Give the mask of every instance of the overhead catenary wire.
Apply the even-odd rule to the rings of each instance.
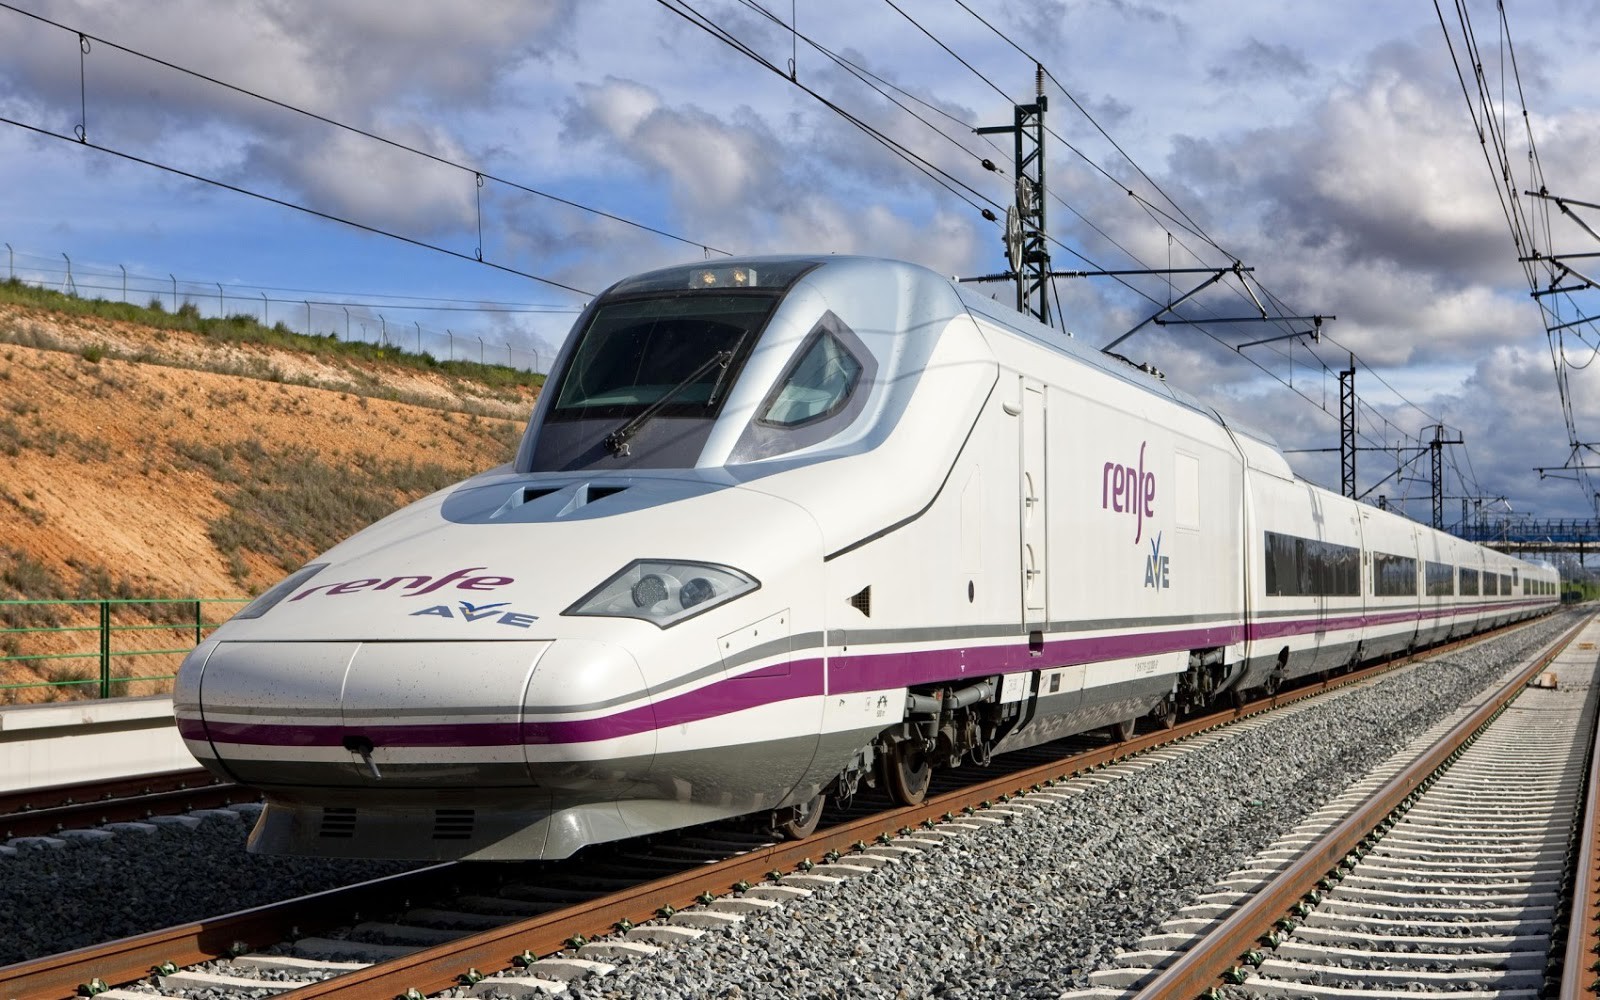
[[[655,0],[659,5],[684,19],[791,84],[908,163],[974,209],[981,211],[986,204],[991,209],[1003,207],[994,200],[907,147],[797,79],[791,79],[784,69],[773,63],[718,23],[695,9],[684,0]]]
[[[1116,184],[1171,235],[1171,228],[1175,227],[1198,238],[1233,261],[1238,259],[1217,243],[1137,162],[1072,94],[1047,66],[962,0],[956,0],[957,4],[1022,55],[1029,58],[1161,198],[1172,207],[1170,211],[1133,190],[1053,129],[1047,128],[1047,132],[1102,176]],[[1004,90],[893,0],[885,0],[897,13],[994,91],[1009,100]],[[1046,194],[1078,218],[1105,241],[1142,267],[1149,269],[1147,264],[1053,191]],[[1246,357],[1255,367],[1328,414],[1327,402],[1316,400],[1254,359]],[[1332,368],[1308,344],[1308,351],[1324,374],[1332,374]],[[1155,298],[1119,276],[1124,287],[1159,305]],[[1050,244],[1063,247],[1081,259],[1088,259],[1085,255],[1046,233]],[[1407,399],[1385,381],[1384,385],[1400,399],[1420,412],[1426,412]],[[1200,331],[1224,348],[1227,343],[1200,325]],[[1185,244],[1184,249],[1198,261],[1205,263],[1204,258]],[[1287,359],[1287,351],[1277,347],[1268,347],[1269,351]],[[1274,295],[1282,315],[1290,315],[1293,311],[1281,308]],[[1357,431],[1370,445],[1374,439]],[[1236,294],[1247,297],[1248,291],[1235,289]],[[1267,294],[1268,289],[1258,281],[1257,285]]]
[[[954,0],[955,3],[1022,55],[1041,68],[1047,76],[1074,107],[1139,174],[1181,217],[1193,227],[1192,232],[1216,248],[1221,249],[1204,231],[1122,147],[1042,61],[1035,57],[990,21],[975,11],[963,0]],[[1134,197],[1139,198],[1131,189],[1127,192]],[[1088,161],[1099,170],[1098,165]]]
[[[1570,371],[1586,369],[1594,359],[1575,366],[1567,355],[1567,336],[1590,348],[1582,327],[1594,327],[1570,288],[1560,287],[1564,275],[1573,274],[1592,290],[1594,284],[1563,264],[1555,255],[1548,190],[1533,128],[1508,14],[1503,3],[1496,3],[1499,52],[1498,101],[1485,70],[1486,62],[1467,0],[1455,0],[1452,6],[1455,34],[1439,0],[1434,0],[1435,13],[1509,233],[1530,290],[1540,310],[1569,447],[1568,466],[1582,444],[1573,398]],[[1535,201],[1526,203],[1516,181],[1511,149],[1510,94],[1514,92],[1520,116],[1528,169],[1527,192]],[[1581,463],[1572,470],[1587,500],[1595,495],[1593,479]],[[1563,305],[1572,307],[1575,318],[1567,321]],[[1563,213],[1571,214],[1567,203],[1556,199]]]
[[[1174,228],[1196,237],[1234,262],[1238,257],[1221,246],[1117,141],[1042,60],[1031,53],[964,0],[953,1],[1021,55],[1035,63],[1043,74],[1169,208],[1157,204],[1117,178],[1085,152],[1051,128],[1047,132],[1093,170],[1128,194],[1171,237]],[[1148,265],[1053,192],[1048,192],[1053,200],[1064,206],[1110,244],[1144,268]],[[992,81],[897,5],[895,10],[912,22],[940,47],[970,69],[992,89],[1000,90]],[[1433,420],[1427,410],[1408,399],[1366,362],[1358,359],[1358,363],[1376,376],[1379,382],[1405,406]],[[1254,359],[1249,359],[1257,368],[1331,415],[1324,401],[1315,400]],[[1318,353],[1314,345],[1307,343],[1305,348],[1324,377],[1335,372]],[[1405,430],[1374,409],[1375,418],[1410,439],[1420,440],[1419,433]],[[1253,283],[1272,299],[1281,316],[1293,313],[1257,279]],[[1287,361],[1290,353],[1279,345],[1269,345],[1266,350]],[[1198,263],[1207,264],[1205,258],[1180,239],[1179,243]],[[1201,331],[1222,346],[1229,346],[1202,327]],[[1235,294],[1247,299],[1248,290],[1229,287]],[[1372,438],[1358,430],[1358,436],[1371,445]],[[1288,332],[1288,326],[1269,317],[1280,328]],[[1154,302],[1153,297],[1140,292],[1141,296]],[[1198,302],[1190,306],[1205,309]],[[1124,286],[1133,289],[1131,283],[1124,281]]]
[[[709,252],[730,255],[730,251],[715,247],[703,241],[684,236],[618,215],[491,172],[332,118],[177,64],[150,54],[86,32],[0,0],[0,9],[24,16],[135,57],[250,98],[405,152],[517,190]]]
[[[468,261],[474,261],[492,269],[519,276],[586,297],[592,297],[595,293],[557,280],[415,238],[396,233],[376,226],[360,222],[215,178],[209,177],[120,150],[104,146],[5,116],[0,116],[0,123],[14,126],[36,134],[65,141],[119,158],[297,211],[360,230]]]
[[[738,0],[738,2],[789,32],[796,41],[805,41],[807,45],[879,93],[891,102],[965,153],[982,160],[957,139],[886,92],[885,88],[969,131],[972,125],[934,104],[915,95],[856,62],[823,45],[819,41],[784,22],[775,14],[755,0]],[[991,137],[979,136],[994,150],[1000,151],[1000,147]],[[1004,176],[1005,171],[992,163],[987,166]]]

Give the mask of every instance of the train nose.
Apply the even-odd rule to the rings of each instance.
[[[374,786],[391,789],[469,780],[480,787],[527,785],[528,772],[522,737],[522,700],[539,662],[553,644],[547,641],[468,642],[222,642],[209,654],[200,679],[199,720],[184,720],[184,735],[220,760],[238,781],[264,786]]]
[[[574,639],[544,641],[400,642],[222,642],[208,655],[198,679],[198,712],[180,719],[180,728],[197,758],[219,762],[238,781],[266,788],[358,787],[381,793],[421,787],[536,788],[586,793],[648,775],[655,751],[655,718],[643,676],[632,654],[612,644]]]

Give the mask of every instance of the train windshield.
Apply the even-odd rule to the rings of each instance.
[[[742,362],[755,333],[769,316],[777,296],[745,293],[720,295],[701,295],[623,300],[603,304],[596,309],[562,374],[549,420],[618,419],[639,415],[654,405],[662,415],[715,417],[736,365]]]
[[[551,398],[536,428],[527,471],[693,467],[745,364],[783,296],[798,278],[817,264],[811,260],[772,260],[671,268],[628,279],[616,285],[591,307],[547,385]]]

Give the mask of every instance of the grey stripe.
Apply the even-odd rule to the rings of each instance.
[[[1212,625],[1243,624],[1243,616],[1223,613],[1204,613],[1189,615],[1174,615],[1049,622],[1048,629],[1051,633],[1097,631],[1145,626],[1162,627],[1178,625]]]
[[[1027,634],[1019,623],[986,623],[966,626],[890,629],[842,629],[829,631],[829,642],[834,645],[870,645],[943,640],[1017,638]],[[1136,618],[1117,618],[1048,622],[1045,631],[1047,635],[1067,634],[1139,627],[1159,628],[1168,626],[1201,624],[1222,625],[1243,624],[1240,616],[1209,614],[1160,616]]]
[[[1345,617],[1353,615],[1368,615],[1412,611],[1457,613],[1483,611],[1485,604],[1433,605],[1414,605],[1371,605],[1355,608],[1335,608],[1329,609],[1304,606],[1285,610],[1256,611],[1251,614],[1252,619],[1286,618],[1299,616],[1317,617],[1320,612],[1322,617]]]
[[[819,630],[770,641],[721,660],[721,667],[731,670],[751,662],[783,653],[810,650],[821,646],[824,641],[824,633]],[[690,678],[702,676],[712,668],[703,668]]]

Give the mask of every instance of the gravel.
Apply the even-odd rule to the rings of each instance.
[[[416,867],[412,863],[335,861],[261,856],[245,853],[245,840],[251,824],[250,817],[234,820],[210,816],[192,827],[180,824],[160,825],[151,833],[128,831],[106,840],[69,840],[60,848],[23,848],[14,856],[0,858],[0,926],[0,966],[373,878]]]
[[[626,960],[609,976],[570,983],[573,998],[784,997],[1057,997],[1065,989],[1087,985],[1087,976],[1223,877],[1572,621],[1562,614],[1534,627],[1446,657],[1055,804],[877,871],[645,960]],[[265,857],[244,853],[248,823],[212,818],[192,829],[170,826],[107,840],[74,840],[59,849],[26,849],[0,860],[0,912],[7,915],[0,965],[404,870],[406,864]]]

